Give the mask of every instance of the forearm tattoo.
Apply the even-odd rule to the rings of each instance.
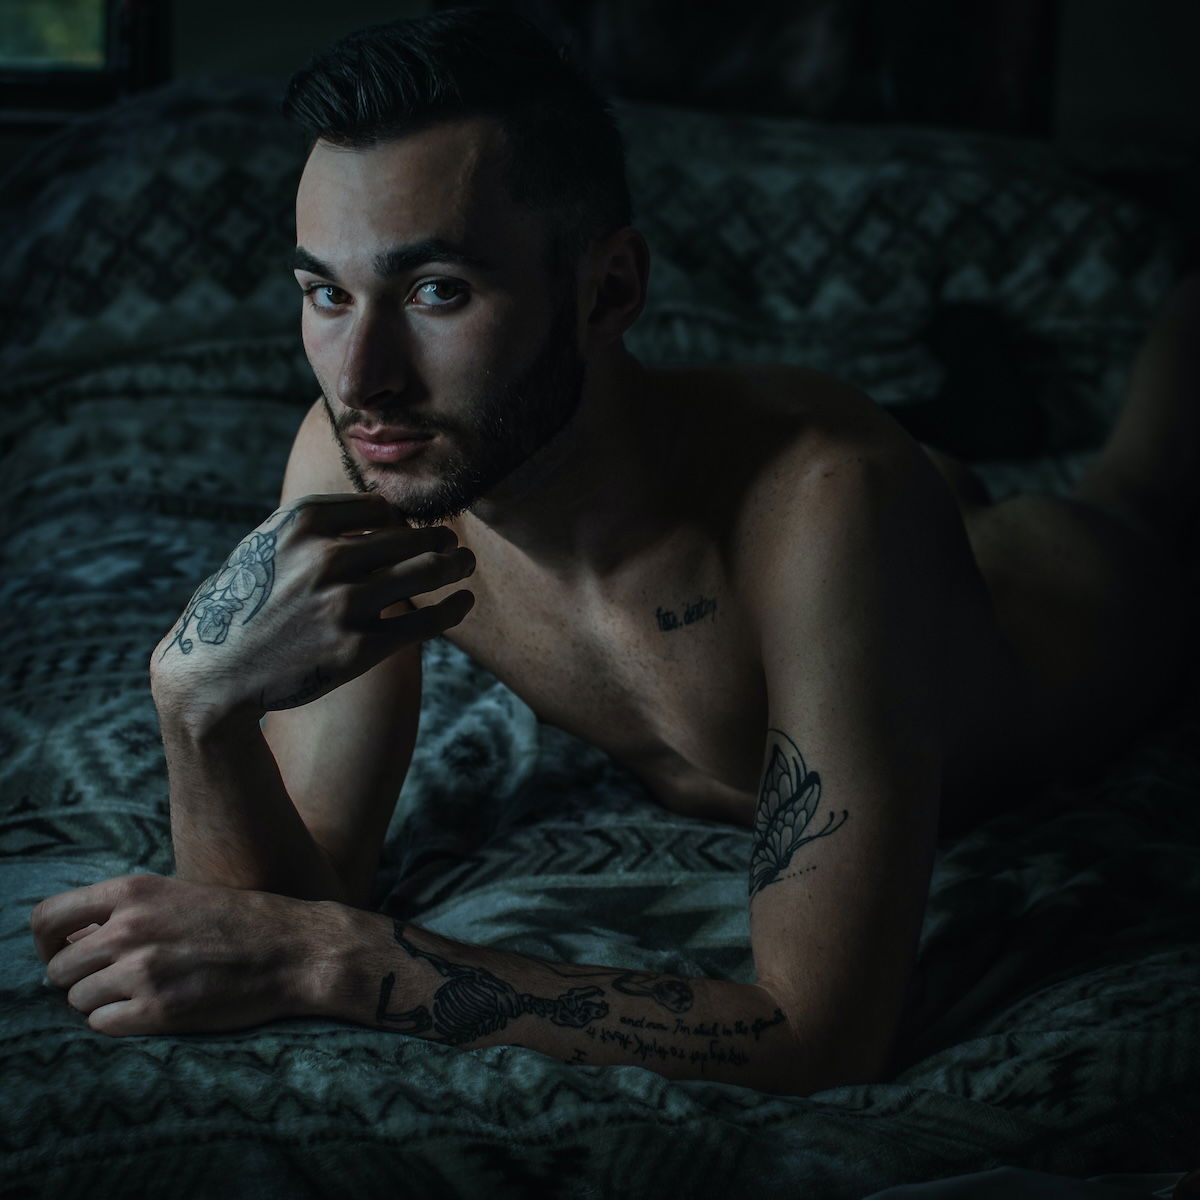
[[[413,958],[427,961],[448,981],[437,988],[431,1003],[402,1011],[388,1011],[397,976],[392,972],[382,978],[375,1021],[397,1026],[399,1031],[462,1046],[501,1029],[521,1015],[531,1012],[561,1026],[576,1028],[596,1046],[614,1043],[642,1063],[689,1063],[702,1074],[715,1065],[744,1067],[752,1062],[746,1048],[786,1021],[778,1007],[767,1017],[741,1018],[731,1014],[706,1021],[686,1020],[679,1015],[691,1009],[695,995],[686,979],[621,969],[582,967],[533,959],[540,966],[566,979],[605,979],[613,990],[629,996],[647,997],[673,1015],[657,1021],[650,1015],[616,1014],[616,1021],[603,1021],[611,1012],[600,985],[573,987],[553,998],[523,993],[484,968],[451,962],[441,955],[420,949],[406,936],[404,921],[393,919],[394,941]],[[587,1063],[590,1055],[581,1047],[574,1046],[570,1062]]]
[[[172,646],[177,646],[183,654],[191,653],[195,643],[186,633],[195,620],[195,636],[204,643],[219,644],[225,641],[235,614],[253,604],[240,623],[247,624],[257,614],[271,593],[275,576],[276,546],[279,532],[297,516],[297,509],[278,510],[268,521],[278,521],[272,528],[255,530],[239,543],[222,567],[202,583],[193,595],[160,656],[160,661]]]
[[[438,955],[418,948],[405,936],[403,922],[394,922],[394,939],[411,957],[426,960],[448,981],[437,989],[432,1002],[432,1013],[424,1004],[403,1012],[387,1012],[387,1006],[395,981],[395,973],[383,977],[376,1015],[377,1021],[398,1024],[402,1032],[424,1034],[431,1029],[441,1040],[457,1046],[504,1028],[509,1021],[525,1013],[534,1013],[562,1026],[581,1028],[608,1013],[608,1005],[600,998],[604,991],[598,986],[572,988],[553,999],[520,992],[484,968],[454,963]]]
[[[833,833],[848,819],[848,812],[843,809],[839,817],[833,810],[827,813],[824,827],[810,833],[806,832],[817,811],[821,793],[821,782],[818,772],[808,770],[795,743],[780,730],[768,730],[769,759],[763,777],[756,809],[749,879],[749,895],[751,899],[772,882],[801,873],[796,871],[787,872],[796,851],[806,843]]]

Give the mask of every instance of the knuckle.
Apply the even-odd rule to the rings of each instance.
[[[356,553],[356,548],[345,543],[330,541],[320,545],[316,551],[319,564],[316,574],[319,579],[326,580],[336,578],[343,574],[351,564]]]
[[[121,899],[138,901],[152,898],[158,893],[161,881],[159,876],[147,874],[132,874],[119,878],[118,894]]]
[[[354,614],[353,595],[351,589],[344,587],[331,587],[326,589],[322,597],[324,617],[330,628],[335,629],[340,633],[353,623]]]
[[[162,948],[156,945],[143,945],[129,952],[125,957],[126,968],[141,987],[153,989],[161,973],[163,957]]]
[[[137,907],[123,909],[109,921],[110,935],[118,949],[141,947],[150,935],[150,918],[148,913]]]

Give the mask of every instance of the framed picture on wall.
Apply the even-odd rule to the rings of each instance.
[[[166,0],[5,0],[0,6],[0,123],[10,128],[56,124],[78,113],[107,104],[121,96],[163,81],[166,77]]]

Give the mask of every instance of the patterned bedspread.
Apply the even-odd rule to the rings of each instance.
[[[284,258],[299,146],[277,125],[260,90],[214,86],[144,98],[51,144],[7,181],[2,429],[4,550],[0,722],[0,1191],[6,1196],[318,1197],[344,1195],[862,1197],[889,1186],[1012,1165],[1066,1176],[1183,1171],[1200,1163],[1200,694],[1194,685],[1151,729],[1085,777],[1034,790],[1013,763],[1005,812],[940,845],[899,1054],[887,1081],[789,1098],[708,1082],[670,1082],[647,1067],[579,1067],[515,1045],[469,1051],[342,1023],[296,1019],[234,1034],[112,1039],[94,1032],[42,978],[27,920],[43,896],[131,871],[172,872],[164,763],[146,678],[147,656],[200,579],[272,508],[290,438],[314,389],[299,347]],[[1001,444],[982,467],[993,489],[1063,486],[1113,406],[1122,367],[1175,270],[1175,241],[1132,205],[1069,173],[1046,147],[993,138],[708,117],[625,108],[634,184],[656,258],[655,293],[633,348],[652,361],[784,358],[849,376],[885,403],[1004,404],[993,377],[968,375],[963,345],[991,312],[1039,414],[1036,445]],[[388,834],[373,903],[449,937],[564,960],[751,981],[745,888],[750,832],[664,812],[621,765],[552,726],[441,638],[427,644],[420,743]],[[755,298],[730,313],[730,287]],[[972,315],[946,335],[946,312]]]

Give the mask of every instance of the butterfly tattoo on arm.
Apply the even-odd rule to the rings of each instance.
[[[833,833],[848,819],[848,811],[842,810],[840,817],[833,811],[827,812],[824,827],[808,831],[820,803],[821,787],[820,774],[808,769],[795,743],[780,730],[770,729],[768,733],[770,752],[757,803],[749,878],[749,895],[751,899],[771,883],[784,877],[796,851],[806,843]]]

